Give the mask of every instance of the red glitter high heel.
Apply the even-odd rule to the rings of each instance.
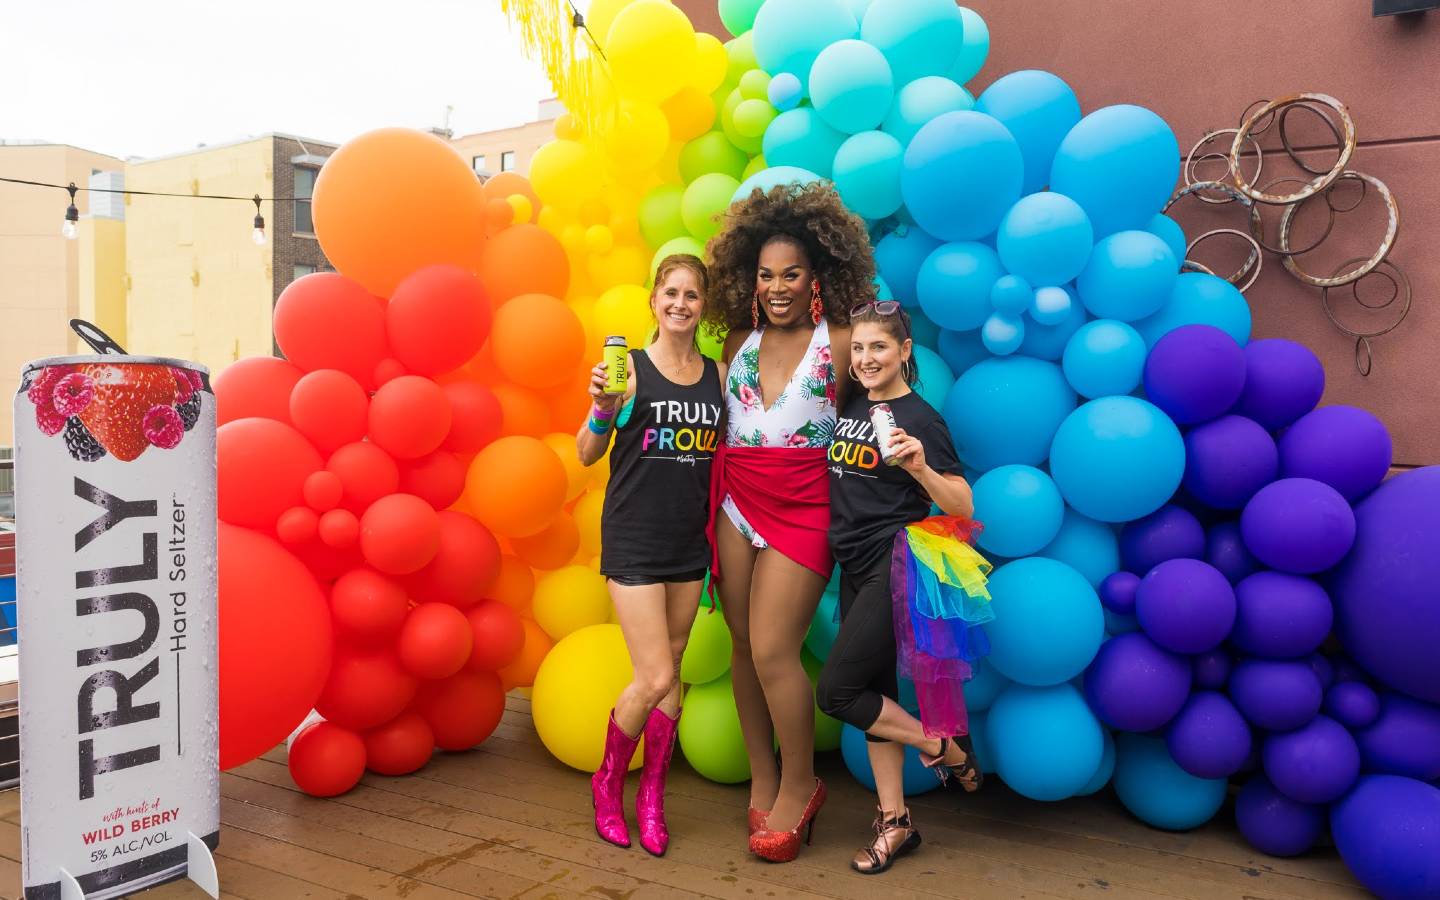
[[[764,829],[769,814],[769,810],[761,810],[751,806],[747,808],[748,828],[748,832],[751,836]]]
[[[803,830],[806,845],[811,842],[815,820],[827,797],[827,790],[822,780],[816,777],[814,790],[796,826],[789,831],[774,831],[763,828],[750,836],[749,847],[752,853],[769,862],[791,862],[798,856]]]

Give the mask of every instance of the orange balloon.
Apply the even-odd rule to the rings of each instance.
[[[466,380],[443,385],[442,389],[450,405],[452,413],[451,429],[442,446],[446,450],[463,454],[473,454],[501,435],[502,411],[500,402],[489,388],[474,381]]]
[[[340,447],[327,459],[326,469],[337,476],[343,487],[341,503],[345,508],[360,515],[376,500],[398,490],[399,474],[397,465],[392,457],[372,442],[357,442]]]
[[[438,450],[416,460],[403,460],[399,463],[400,475],[400,491],[419,496],[438,510],[447,508],[461,496],[464,488],[466,466],[456,454],[442,450]]]
[[[304,373],[291,362],[276,357],[258,356],[238,360],[225,367],[211,382],[215,398],[217,426],[242,418],[261,417],[290,423],[289,400],[291,392]]]
[[[495,361],[506,378],[522,386],[543,390],[571,381],[585,349],[585,331],[578,318],[568,305],[552,296],[530,294],[517,297],[497,311],[490,344]]]
[[[553,642],[540,626],[530,619],[522,617],[521,622],[525,635],[524,644],[518,657],[510,664],[501,668],[498,672],[507,691],[516,687],[528,687],[532,685],[541,662],[553,646]]]
[[[366,561],[379,571],[389,574],[407,574],[420,570],[436,555],[440,541],[440,526],[437,512],[422,499],[409,494],[392,494],[378,500],[367,509],[361,520],[360,546]]]
[[[486,222],[489,233],[494,234],[513,224],[515,217],[515,209],[508,201],[502,198],[494,198],[486,201]]]
[[[409,774],[421,768],[428,762],[434,747],[434,737],[429,725],[418,712],[406,711],[390,721],[363,734],[366,757],[366,767],[379,774],[394,776]]]
[[[346,444],[364,438],[367,426],[369,399],[361,385],[350,375],[336,369],[320,369],[304,375],[293,388],[289,400],[290,420],[323,453],[328,453]]]
[[[555,453],[538,439],[524,436],[512,436],[499,439],[482,450],[472,461],[467,475],[465,496],[467,503],[479,520],[494,532],[509,537],[521,537],[534,534],[545,528],[560,510],[565,500],[566,473]]]
[[[560,242],[548,232],[534,224],[516,224],[494,235],[487,243],[478,271],[487,291],[497,307],[520,295],[538,293],[559,297],[565,296],[569,283],[569,261]]]
[[[496,575],[486,590],[486,595],[504,603],[519,614],[529,610],[535,586],[534,574],[528,565],[511,553],[501,552]]]
[[[434,557],[419,571],[404,580],[410,596],[418,601],[444,603],[463,608],[471,606],[483,598],[500,573],[500,548],[494,536],[482,525],[469,516],[454,511],[440,511],[437,516],[439,527],[439,545]]]
[[[318,517],[312,509],[304,506],[297,506],[287,510],[278,517],[276,524],[276,533],[281,542],[290,545],[305,544],[317,535]]]
[[[306,504],[317,513],[322,513],[337,507],[343,495],[344,484],[336,474],[327,470],[320,470],[307,477],[302,489]]]
[[[304,276],[290,283],[276,301],[273,314],[273,329],[276,342],[287,359],[305,371],[331,368],[346,372],[367,388],[372,387],[377,364],[387,356],[384,309],[380,301],[359,284],[335,272],[319,272]]]
[[[328,158],[315,183],[312,202],[315,231],[325,255],[338,269],[378,296],[390,296],[402,279],[424,266],[446,262],[476,272],[485,241],[483,188],[466,161],[448,143],[432,135],[404,128],[384,128],[364,134],[344,144]]]
[[[549,432],[549,411],[543,396],[534,391],[507,383],[497,383],[492,385],[491,389],[501,408],[501,434],[505,436],[524,436],[538,438]]]
[[[525,633],[520,617],[514,610],[500,601],[487,599],[480,602],[465,613],[473,634],[473,649],[465,667],[473,671],[494,671],[509,665],[516,661],[524,647]]]
[[[565,435],[570,445],[569,451],[561,454],[562,461],[575,457],[575,433],[586,420],[593,402],[588,392],[591,376],[590,367],[583,362],[567,382],[543,395],[549,407],[549,423],[551,431]]]
[[[563,567],[572,559],[580,547],[580,537],[578,529],[572,517],[561,511],[546,528],[533,536],[512,539],[512,545],[517,555],[534,569],[551,570]]]
[[[362,730],[374,727],[392,719],[405,709],[418,689],[418,680],[402,667],[396,654],[390,649],[370,651],[342,647],[337,647],[328,679],[313,707],[326,719],[351,729]]]
[[[293,780],[300,789],[315,797],[332,797],[345,793],[356,785],[363,774],[366,762],[366,745],[357,733],[328,721],[312,723],[298,734],[289,746],[287,764]]]
[[[504,711],[504,691],[500,680],[495,673],[463,671],[442,681],[426,683],[416,699],[415,708],[426,720],[433,732],[436,746],[449,751],[459,751],[472,748],[488,738],[500,721]]]
[[[398,582],[369,568],[357,568],[346,572],[337,579],[331,591],[330,608],[338,637],[353,645],[363,647],[379,647],[392,641],[406,618],[409,602],[404,590]]]
[[[587,488],[590,474],[587,468],[581,464],[578,456],[575,435],[571,433],[556,432],[547,435],[541,440],[556,454],[566,471],[567,483],[565,503],[569,503],[577,498]]]
[[[372,440],[397,459],[414,459],[430,453],[440,446],[450,429],[452,414],[444,393],[434,381],[421,376],[407,375],[391,380],[376,391],[369,408],[369,433]]]
[[[470,655],[473,641],[473,633],[464,614],[453,606],[441,603],[424,603],[411,610],[401,628],[397,645],[399,657],[406,669],[419,678],[433,680],[447,678],[460,670]]]
[[[321,457],[300,432],[284,422],[265,418],[248,418],[231,421],[218,429],[216,438],[217,458],[218,513],[221,520],[237,525],[268,530],[274,527],[280,514],[304,503],[303,487],[307,477],[322,466]]]
[[[542,205],[527,177],[513,171],[507,171],[493,176],[484,183],[483,190],[487,199],[499,199],[504,200],[512,195],[519,194],[526,197],[530,201],[532,209],[540,209]]]
[[[460,367],[480,349],[489,333],[492,315],[491,304],[479,279],[472,272],[453,265],[434,265],[417,271],[405,278],[396,288],[385,310],[387,335],[396,358],[412,372],[422,375],[438,375]]]

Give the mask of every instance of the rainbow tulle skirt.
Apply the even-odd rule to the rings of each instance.
[[[927,737],[947,737],[968,733],[968,721],[962,685],[972,676],[971,664],[989,654],[989,641],[981,626],[994,618],[986,583],[992,565],[970,545],[982,526],[964,517],[935,516],[903,528],[896,534],[891,563],[891,593],[899,675],[915,682],[921,721]]]

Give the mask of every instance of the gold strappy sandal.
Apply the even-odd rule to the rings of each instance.
[[[917,848],[922,842],[921,835],[912,825],[908,809],[897,816],[887,816],[886,811],[877,808],[877,816],[873,824],[875,835],[873,843],[859,849],[851,863],[853,870],[868,875],[879,874],[888,870],[895,860]]]

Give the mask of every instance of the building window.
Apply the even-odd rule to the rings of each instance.
[[[293,265],[293,276],[292,280],[297,280],[307,275],[314,273],[319,269],[314,265],[299,263]]]
[[[500,170],[504,172],[512,171],[515,167],[515,151],[504,151],[501,153]]]
[[[486,166],[487,160],[484,154],[472,156],[472,170],[478,174],[484,174],[486,170]]]
[[[312,234],[314,230],[311,209],[311,199],[317,170],[309,167],[294,166],[294,233]]]

